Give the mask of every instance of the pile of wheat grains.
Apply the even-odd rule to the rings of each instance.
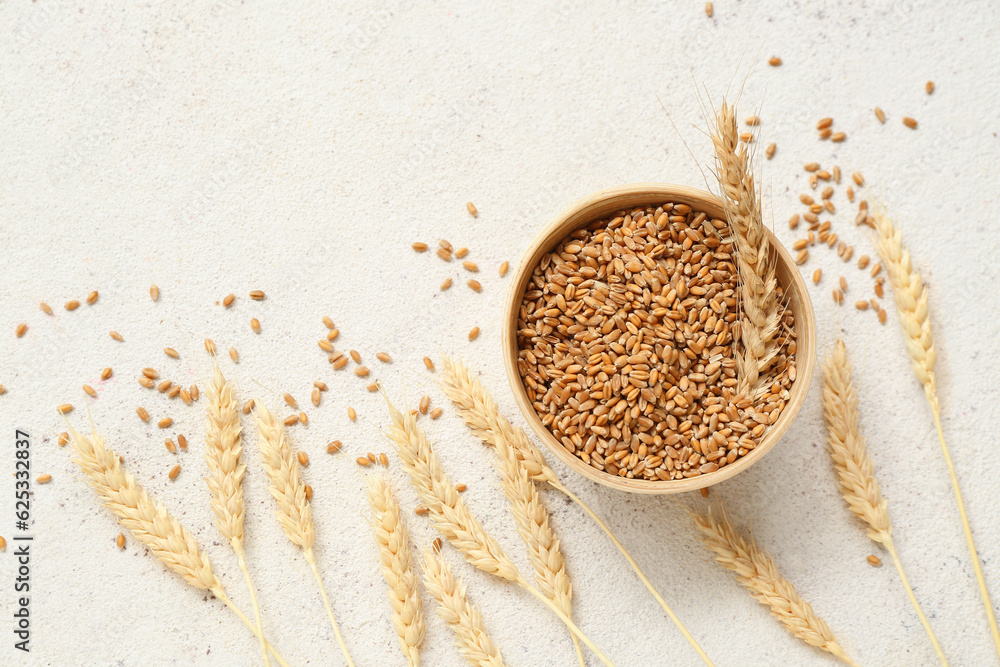
[[[541,258],[526,288],[518,317],[518,368],[530,401],[545,425],[567,450],[598,470],[623,477],[652,480],[682,479],[712,473],[752,451],[783,410],[795,377],[796,342],[791,311],[787,307],[781,315],[777,340],[779,351],[770,371],[775,380],[754,399],[736,395],[737,377],[734,340],[739,340],[738,283],[734,250],[727,223],[679,202],[619,212],[574,232]],[[779,285],[778,301],[784,305]]]

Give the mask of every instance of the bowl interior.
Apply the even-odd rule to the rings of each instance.
[[[778,240],[769,232],[772,252],[776,259],[776,274],[794,316],[797,348],[795,362],[796,378],[791,387],[789,399],[777,420],[753,451],[715,472],[681,480],[655,481],[618,477],[592,467],[565,449],[544,425],[532,406],[517,369],[517,322],[520,304],[531,274],[543,255],[571,232],[621,210],[667,202],[684,203],[715,218],[724,219],[723,203],[713,194],[689,187],[654,183],[640,183],[601,190],[575,203],[558,215],[534,240],[525,252],[516,272],[506,298],[502,339],[504,362],[509,382],[519,408],[535,433],[552,453],[564,463],[587,478],[610,487],[633,492],[654,494],[677,493],[706,487],[723,481],[746,469],[762,458],[781,438],[801,408],[810,383],[815,356],[815,322],[806,286],[791,257]]]

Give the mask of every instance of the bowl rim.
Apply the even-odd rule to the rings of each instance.
[[[673,494],[705,488],[729,479],[750,467],[762,458],[781,440],[802,407],[811,383],[816,354],[815,318],[805,281],[788,251],[768,228],[767,235],[777,258],[777,273],[790,279],[782,282],[787,299],[797,302],[795,324],[797,333],[796,376],[789,399],[778,419],[767,432],[759,445],[746,455],[714,472],[680,480],[649,480],[620,477],[592,467],[567,450],[544,425],[529,400],[517,369],[517,318],[526,284],[540,257],[570,232],[569,223],[578,229],[613,212],[636,206],[668,201],[687,204],[714,217],[725,219],[722,201],[714,194],[688,186],[645,182],[615,186],[599,190],[580,199],[564,209],[539,232],[522,254],[505,296],[501,335],[504,368],[518,407],[534,433],[557,458],[576,472],[597,483],[619,490],[643,494]]]

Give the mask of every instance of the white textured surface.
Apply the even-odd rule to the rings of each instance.
[[[1000,602],[996,429],[1000,391],[997,191],[1000,12],[990,2],[716,2],[712,20],[698,3],[528,3],[373,3],[363,9],[317,3],[233,2],[62,3],[9,1],[0,4],[0,242],[6,253],[0,272],[0,383],[0,468],[11,470],[15,427],[34,435],[34,470],[54,475],[35,495],[34,642],[30,659],[14,651],[5,629],[0,662],[64,665],[253,664],[259,657],[254,639],[223,606],[170,575],[131,539],[123,552],[113,547],[117,526],[75,474],[68,451],[55,447],[57,402],[74,402],[73,424],[85,426],[87,402],[99,427],[142,482],[198,536],[238,605],[249,607],[236,562],[213,526],[201,457],[202,402],[189,407],[140,388],[134,379],[144,365],[189,384],[209,372],[202,338],[241,350],[240,365],[224,364],[246,395],[290,391],[309,409],[310,425],[291,428],[294,442],[309,452],[321,565],[343,630],[358,665],[401,665],[367,523],[358,453],[386,450],[384,405],[357,377],[333,373],[315,343],[329,314],[343,331],[337,346],[358,349],[394,398],[445,400],[419,358],[445,351],[463,356],[519,424],[500,364],[499,321],[505,282],[495,275],[562,206],[605,185],[654,180],[700,185],[711,154],[696,96],[735,95],[745,76],[740,115],[761,111],[761,143],[778,142],[778,155],[759,169],[778,235],[789,244],[797,235],[783,224],[807,187],[804,161],[862,170],[896,217],[930,289],[944,418],[989,585]],[[838,314],[828,294],[838,273],[849,278],[849,301],[871,296],[871,279],[820,247],[806,269],[825,268],[813,295],[823,346],[842,323],[856,366],[864,423],[910,579],[953,665],[997,664],[929,413],[909,368],[898,326],[846,307]],[[754,534],[855,658],[865,665],[930,665],[935,659],[891,567],[870,568],[864,557],[876,552],[839,499],[825,451],[817,382],[807,404],[783,442],[758,466],[712,492],[728,501],[737,524]],[[709,558],[673,499],[615,494],[562,472],[570,485],[605,517],[718,665],[825,665],[833,660],[791,638]],[[596,528],[558,495],[545,492],[573,579],[578,624],[621,666],[697,664],[696,657]],[[306,564],[274,522],[252,434],[247,440],[248,553],[269,634],[292,664],[341,664]],[[530,596],[472,571],[448,551],[510,665],[573,665],[568,633]],[[486,453],[448,408],[428,429],[453,477],[470,485],[465,498],[520,566],[527,565]],[[409,250],[411,241],[443,238],[470,249],[485,290],[471,293],[461,268]],[[0,614],[12,611],[12,478],[0,481],[0,531],[9,541],[0,561]],[[427,601],[426,665],[460,665],[449,634]],[[862,254],[874,251],[840,190],[836,231]],[[850,136],[842,145],[819,142],[812,125],[827,114]],[[176,419],[167,433],[138,421],[134,409]],[[406,507],[416,503],[398,464],[388,472]],[[312,380],[322,378],[332,386],[318,410],[307,403]],[[60,304],[100,289],[100,302],[69,314]],[[182,431],[191,449],[174,458],[161,442]],[[425,520],[409,522],[420,546],[434,538]],[[346,443],[342,456],[326,456],[322,446],[335,437]],[[230,311],[214,304],[232,290],[239,298]],[[165,476],[176,457],[184,470],[173,484]],[[100,398],[84,400],[82,382],[97,386]],[[268,292],[263,304],[246,299],[253,287]],[[915,133],[900,125],[903,114],[920,120]],[[379,349],[394,355],[391,367],[373,360]],[[883,127],[870,112],[876,104],[890,116]],[[53,318],[37,310],[43,298],[58,309]],[[450,274],[458,284],[443,294],[436,287]],[[162,288],[158,304],[146,296],[151,282]],[[478,221],[465,214],[467,199],[479,205]],[[168,344],[182,353],[176,362],[160,352]],[[22,340],[12,334],[20,320],[30,325]],[[473,324],[483,329],[476,343],[465,340]],[[780,69],[764,64],[773,53],[785,59]],[[251,334],[249,318],[260,318],[264,332]],[[116,371],[107,383],[97,377],[105,365]]]

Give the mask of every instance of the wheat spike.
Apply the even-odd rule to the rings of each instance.
[[[742,312],[740,333],[742,348],[737,355],[738,392],[752,399],[769,384],[766,374],[779,349],[776,340],[780,319],[780,305],[777,299],[777,286],[774,263],[766,230],[762,222],[761,210],[749,161],[750,157],[746,145],[739,142],[737,121],[734,108],[724,102],[716,117],[716,128],[712,135],[718,170],[717,174],[727,219],[735,237],[737,266],[740,283],[740,305]]]
[[[960,515],[961,522],[996,651],[1000,656],[1000,631],[986,585],[951,455],[943,433],[934,369],[936,357],[928,310],[927,293],[920,273],[912,268],[909,251],[903,246],[900,231],[884,211],[876,210],[873,215],[877,234],[876,244],[878,253],[892,285],[894,298],[914,373],[923,386],[926,398],[931,408],[937,434]]]
[[[232,386],[224,377],[216,362],[213,371],[213,377],[206,385],[207,411],[205,459],[210,473],[207,481],[212,497],[212,508],[216,515],[217,527],[233,548],[250,594],[255,619],[261,637],[263,632],[259,606],[253,584],[246,563],[243,545],[245,510],[242,485],[245,466],[241,461],[241,428]],[[270,664],[266,648],[261,644],[265,665]]]
[[[501,486],[508,499],[518,532],[526,546],[529,558],[535,573],[535,579],[539,589],[568,617],[572,617],[572,590],[559,543],[550,526],[548,514],[541,502],[538,491],[523,465],[518,462],[514,449],[504,438],[498,438],[495,448],[500,460]],[[585,663],[577,639],[573,637],[578,663],[583,667]]]
[[[313,573],[337,641],[348,665],[354,666],[338,627],[316,562],[313,549],[315,534],[309,503],[306,498],[305,487],[301,480],[298,460],[293,453],[282,421],[265,408],[261,400],[255,400],[256,409],[255,416],[260,435],[259,444],[262,455],[262,466],[270,482],[269,489],[278,506],[277,517],[287,537],[295,544],[303,549],[303,554]]]
[[[388,435],[395,445],[400,458],[423,505],[427,507],[436,528],[472,565],[488,573],[510,581],[517,581],[520,576],[516,568],[493,537],[486,533],[477,519],[470,512],[453,484],[447,476],[412,414],[399,412],[387,399],[392,425]]]
[[[398,411],[385,396],[392,423],[388,436],[393,443],[413,486],[422,502],[428,508],[436,530],[461,552],[468,562],[483,571],[516,583],[548,606],[585,645],[606,665],[613,664],[554,602],[533,586],[520,574],[492,536],[486,532],[461,499],[457,490],[446,474],[412,413]]]
[[[475,667],[504,667],[500,652],[486,631],[479,611],[469,603],[466,597],[466,588],[461,579],[456,579],[445,561],[438,555],[429,550],[423,552],[424,564],[423,568],[425,587],[438,604],[438,614],[454,632],[456,645],[469,663]]]
[[[710,659],[645,575],[637,563],[605,523],[584,502],[561,483],[546,462],[541,452],[520,428],[514,427],[500,412],[495,400],[469,370],[461,360],[444,357],[445,372],[440,382],[446,394],[456,407],[456,411],[474,434],[486,445],[495,447],[500,439],[506,443],[532,479],[537,482],[545,482],[571,499],[601,528],[627,561],[646,588],[706,664],[713,665]]]
[[[400,646],[410,667],[419,667],[419,647],[423,640],[425,630],[423,621],[421,600],[417,587],[417,580],[412,568],[408,532],[403,522],[399,505],[383,475],[370,475],[366,478],[368,500],[372,510],[374,535],[379,552],[380,566],[388,587],[388,594],[392,610],[392,622],[398,637]]]
[[[858,413],[858,395],[851,381],[851,367],[843,339],[838,339],[823,365],[823,399],[824,415],[828,431],[829,450],[839,479],[841,494],[852,512],[867,525],[867,534],[874,541],[883,545],[890,554],[908,596],[943,666],[947,663],[937,639],[914,594],[904,571],[892,538],[892,530],[885,499],[881,495],[864,439],[860,432]]]
[[[868,526],[867,534],[874,541],[883,544],[891,540],[891,527],[886,501],[881,495],[864,439],[858,428],[858,397],[850,378],[851,370],[843,340],[838,339],[833,350],[823,364],[824,375],[823,398],[824,415],[828,431],[829,450],[838,475],[841,493],[852,512]]]
[[[691,515],[701,533],[702,541],[715,555],[717,561],[724,567],[735,573],[738,581],[747,588],[756,600],[769,608],[774,616],[796,637],[837,657],[849,665],[857,665],[844,651],[836,641],[826,623],[816,615],[809,604],[800,597],[791,583],[780,575],[773,561],[751,541],[746,541],[733,529],[723,508],[718,519],[710,512],[706,517]]]
[[[104,444],[104,439],[94,431],[88,438],[70,426],[68,430],[72,435],[76,462],[103,504],[115,515],[122,526],[128,529],[137,540],[144,545],[170,570],[178,574],[190,585],[198,589],[210,591],[240,618],[283,667],[288,664],[266,640],[255,625],[229,599],[220,580],[215,575],[207,555],[200,548],[195,539],[159,502],[152,500],[131,474],[121,467],[119,456]]]

